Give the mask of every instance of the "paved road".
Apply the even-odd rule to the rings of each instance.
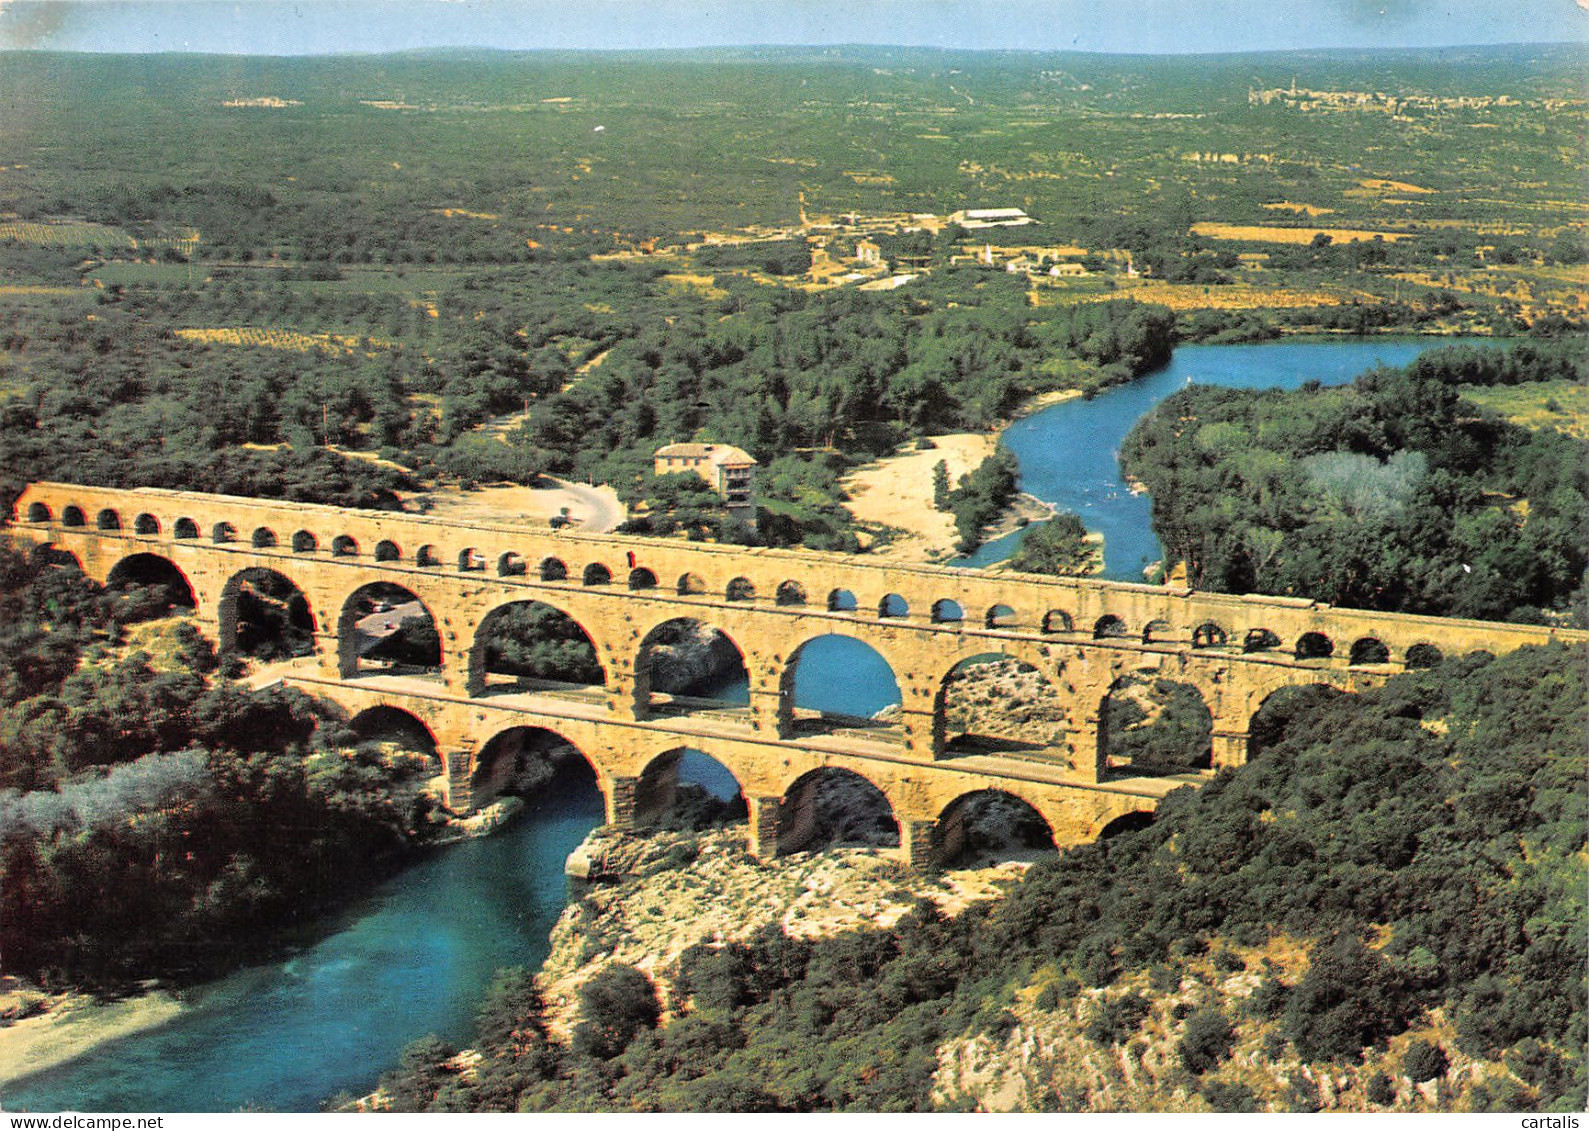
[[[399,630],[406,621],[413,619],[426,619],[428,614],[423,604],[416,600],[399,604],[384,612],[374,612],[360,619],[355,626],[362,638],[358,650],[362,656],[379,642]]]

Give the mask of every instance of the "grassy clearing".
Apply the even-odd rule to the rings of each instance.
[[[168,234],[139,238],[121,228],[86,221],[60,220],[56,221],[8,221],[0,224],[0,241],[9,239],[30,245],[76,248],[123,249],[135,251],[154,252],[173,249],[187,255],[195,254],[200,242],[199,233],[190,227]]]
[[[1362,188],[1374,191],[1389,192],[1404,194],[1432,194],[1438,191],[1410,183],[1384,179],[1366,179],[1357,182]]]
[[[1589,387],[1563,381],[1511,386],[1468,387],[1461,390],[1464,398],[1500,413],[1509,421],[1531,429],[1552,428],[1580,438],[1589,438]]]
[[[728,292],[715,285],[715,275],[676,273],[670,273],[663,276],[663,281],[676,291],[692,291],[707,299],[715,300],[725,297]]]
[[[1334,209],[1309,204],[1286,201],[1264,203],[1262,207],[1267,210],[1276,211],[1285,211],[1310,217],[1314,217],[1334,213]]]
[[[1348,228],[1308,227],[1301,228],[1261,225],[1243,225],[1208,222],[1200,222],[1192,226],[1192,232],[1212,239],[1302,245],[1310,244],[1318,234],[1323,233],[1336,243],[1368,241],[1378,238],[1391,242],[1413,238],[1413,234]]]
[[[172,285],[177,286],[210,282],[208,267],[200,264],[184,263],[154,263],[114,261],[94,270],[90,275],[91,279],[106,286]]]

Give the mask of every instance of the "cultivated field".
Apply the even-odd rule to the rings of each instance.
[[[11,240],[26,244],[50,247],[86,247],[137,249],[137,241],[127,232],[119,228],[83,221],[63,221],[41,222],[10,221],[0,223],[0,241]]]
[[[331,352],[351,352],[365,347],[390,348],[393,343],[380,339],[329,333],[309,334],[288,330],[247,327],[222,327],[218,328],[180,328],[173,331],[176,336],[185,340],[209,344],[236,345],[303,353],[317,350]]]
[[[1191,232],[1211,239],[1301,245],[1310,244],[1321,232],[1336,243],[1368,241],[1378,238],[1391,242],[1414,238],[1412,233],[1388,232],[1349,228],[1309,227],[1291,227],[1200,222],[1192,225]]]
[[[1295,289],[1283,287],[1242,284],[1212,285],[1169,283],[1156,280],[1122,281],[1116,290],[1087,295],[1074,301],[1104,301],[1120,298],[1130,298],[1146,303],[1160,304],[1178,312],[1198,310],[1245,310],[1290,309],[1342,305],[1352,302],[1371,304],[1381,301],[1370,293]],[[1051,302],[1047,292],[1042,292],[1040,302]]]

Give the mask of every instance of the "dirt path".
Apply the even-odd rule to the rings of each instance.
[[[498,523],[529,523],[542,525],[567,510],[567,516],[575,529],[596,532],[610,531],[625,519],[626,510],[613,489],[604,485],[595,487],[558,480],[549,480],[555,486],[535,488],[504,484],[485,486],[473,491],[464,491],[454,486],[439,488],[422,493],[429,502],[428,514],[444,519]],[[422,496],[405,496],[405,504]]]

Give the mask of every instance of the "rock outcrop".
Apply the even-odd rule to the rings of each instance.
[[[653,979],[666,1003],[678,955],[696,943],[746,939],[772,923],[798,938],[824,937],[859,927],[891,927],[923,896],[949,914],[955,914],[972,903],[997,898],[1023,875],[1028,863],[1022,859],[931,877],[911,877],[887,851],[860,846],[794,853],[766,863],[748,855],[743,825],[705,833],[658,833],[639,839],[596,829],[576,854],[601,861],[601,873],[612,880],[589,888],[565,911],[551,934],[552,950],[539,976],[553,1031],[566,1035],[574,1025],[578,988],[603,966],[616,961],[636,967]]]
[[[686,622],[665,627],[665,635],[653,641],[649,655],[651,690],[668,694],[695,694],[731,679],[743,672],[743,660],[733,643],[719,630],[699,623]]]

